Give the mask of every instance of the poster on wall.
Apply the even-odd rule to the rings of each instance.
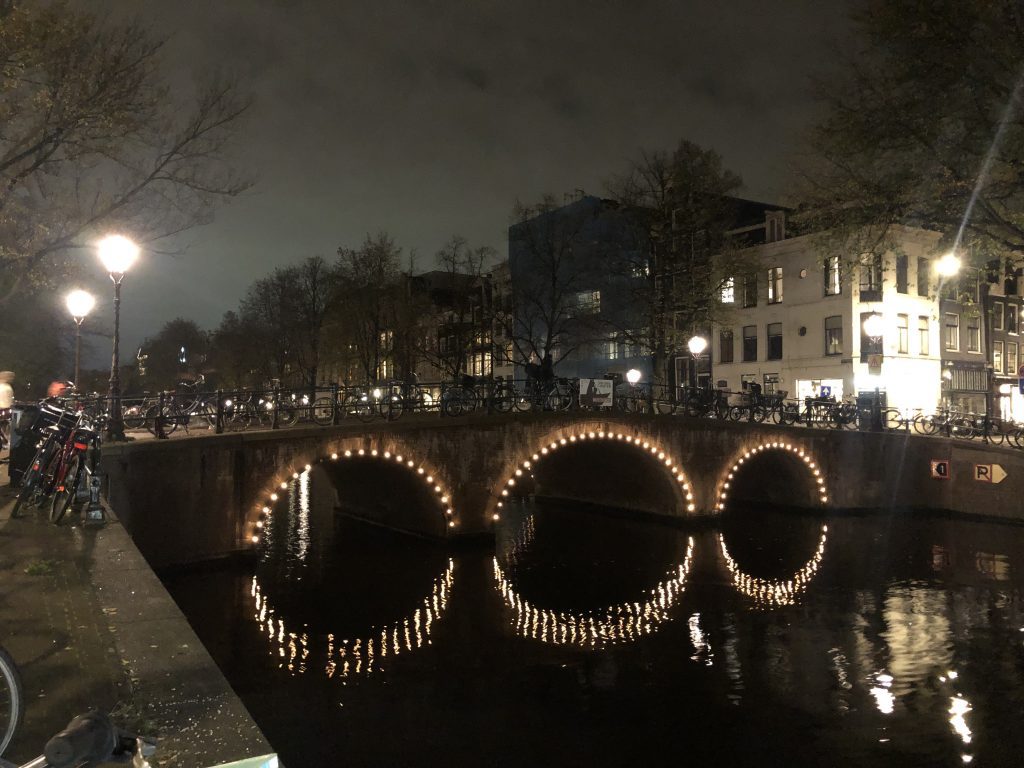
[[[614,381],[607,379],[580,379],[579,402],[582,408],[611,408],[613,401]]]

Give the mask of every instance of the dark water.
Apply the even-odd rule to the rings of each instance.
[[[360,524],[335,514],[330,482],[316,470],[295,483],[266,528],[264,555],[255,567],[176,574],[167,585],[287,765],[610,766],[634,765],[939,766],[1024,765],[1024,614],[1021,603],[1024,528],[956,520],[865,517],[827,519],[759,510],[726,513],[718,527],[686,530],[549,505],[512,504],[494,552],[453,552]]]

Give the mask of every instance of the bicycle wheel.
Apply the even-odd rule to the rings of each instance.
[[[169,436],[177,429],[178,421],[175,414],[170,406],[166,405],[161,408],[158,404],[152,406],[145,411],[145,421],[146,429],[151,433],[157,435],[156,422],[158,416],[162,418],[163,433]]]
[[[278,427],[290,427],[296,424],[298,420],[298,409],[292,406],[287,404],[278,406],[277,421]]]
[[[492,405],[494,410],[500,413],[507,413],[512,409],[514,393],[507,385],[499,385],[494,390],[492,396]]]
[[[324,426],[332,425],[334,418],[334,402],[332,398],[328,397],[320,397],[314,401],[311,414],[312,419],[317,425]]]
[[[49,516],[52,523],[56,524],[60,522],[73,504],[84,466],[82,454],[76,452],[71,458],[68,463],[63,481],[56,485],[51,499]]]
[[[445,415],[452,417],[460,416],[464,412],[466,404],[466,396],[461,387],[454,387],[446,390],[442,403]]]
[[[380,404],[381,415],[388,421],[393,421],[399,419],[402,415],[404,411],[404,404],[400,395],[392,393],[386,395]]]
[[[917,414],[913,420],[913,424],[915,431],[922,435],[934,435],[938,430],[939,426],[935,415],[931,415]]]
[[[533,407],[533,402],[530,396],[524,392],[513,391],[512,398],[512,404],[516,411],[523,412],[530,411]]]
[[[23,714],[23,696],[20,678],[13,660],[5,649],[0,646],[0,756],[2,756],[12,739],[20,724]]]
[[[38,502],[39,487],[51,464],[56,453],[57,445],[53,440],[48,440],[38,450],[35,457],[22,477],[21,489],[12,508],[11,517],[19,517],[21,510],[25,507],[35,506]]]
[[[375,401],[368,395],[364,394],[357,399],[354,405],[354,413],[361,422],[370,422],[375,418],[377,410]]]
[[[126,429],[139,429],[145,426],[146,422],[145,413],[146,409],[143,404],[135,403],[124,406],[122,416],[124,425]]]

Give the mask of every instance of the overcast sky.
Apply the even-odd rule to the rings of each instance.
[[[764,0],[575,2],[410,1],[266,0],[78,0],[81,6],[138,16],[159,35],[170,37],[165,63],[177,83],[220,67],[241,75],[256,99],[233,153],[238,166],[257,177],[252,191],[217,211],[214,223],[188,233],[182,257],[147,255],[125,281],[123,307],[124,348],[130,350],[169,319],[182,315],[212,329],[226,309],[234,309],[249,283],[278,266],[318,254],[331,258],[339,245],[357,246],[368,232],[387,230],[406,251],[416,249],[419,269],[431,267],[435,250],[455,232],[505,253],[507,223],[516,198],[531,203],[547,191],[559,196],[576,188],[600,195],[605,178],[623,168],[640,147],[669,149],[682,137],[719,151],[729,167],[744,177],[748,198],[787,200],[787,169],[816,113],[807,89],[812,78],[828,69],[848,25],[840,3],[815,0]],[[93,356],[101,364],[106,347],[99,343]]]

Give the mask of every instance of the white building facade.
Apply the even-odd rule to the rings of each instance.
[[[909,413],[919,410],[932,412],[941,398],[941,343],[938,301],[931,269],[938,235],[905,227],[899,231],[899,249],[846,273],[848,260],[824,255],[812,234],[758,245],[752,249],[760,266],[754,277],[736,278],[722,296],[727,311],[713,329],[709,349],[712,359],[712,378],[716,387],[739,392],[755,381],[765,393],[786,392],[788,398],[827,397],[850,398],[861,392],[884,391],[887,406]],[[872,314],[881,315],[881,338],[867,336],[863,322]]]

